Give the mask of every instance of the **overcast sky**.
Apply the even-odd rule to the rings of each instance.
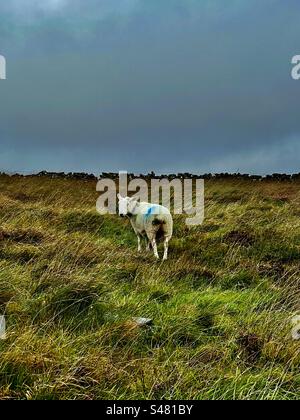
[[[200,173],[206,172],[237,171],[255,173],[286,172],[300,172],[300,82],[291,78],[291,58],[300,52],[300,0],[31,0],[11,0],[0,2],[0,53],[7,59],[7,80],[0,80],[0,170],[34,172],[41,170],[99,172],[113,170],[170,172],[185,171]]]

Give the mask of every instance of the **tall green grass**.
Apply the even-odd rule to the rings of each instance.
[[[2,176],[0,182],[0,310],[7,320],[7,339],[0,341],[0,399],[298,399],[300,384],[300,344],[291,338],[291,319],[299,310],[300,247],[299,210],[300,198],[299,183],[212,181],[206,183],[206,217],[203,225],[187,229],[182,216],[176,216],[174,237],[170,244],[169,261],[157,263],[151,254],[136,253],[136,239],[127,221],[114,216],[99,216],[95,210],[97,195],[94,182],[32,178],[11,178]],[[154,319],[151,327],[139,328],[131,318],[140,316]]]

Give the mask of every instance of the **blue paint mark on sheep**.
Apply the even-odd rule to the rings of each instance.
[[[156,206],[153,206],[149,208],[145,214],[145,216],[146,218],[152,214],[157,214],[156,213],[155,210]],[[152,213],[152,209],[154,212]]]

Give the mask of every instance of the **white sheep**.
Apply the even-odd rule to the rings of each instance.
[[[157,244],[158,240],[163,239],[164,243],[164,251],[163,260],[167,260],[168,252],[168,245],[173,233],[173,220],[170,211],[165,207],[157,204],[153,204],[145,202],[138,202],[135,198],[125,197],[125,198],[118,194],[119,204],[119,214],[123,217],[128,217],[138,240],[138,252],[142,252],[141,243],[141,238],[146,238],[147,246],[146,248],[148,252],[152,246],[155,257],[159,259],[157,248]]]

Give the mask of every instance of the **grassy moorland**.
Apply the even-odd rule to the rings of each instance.
[[[291,339],[291,318],[300,311],[299,291],[300,281],[300,182],[206,181],[206,217],[203,225],[189,229],[185,226],[184,217],[176,216],[174,237],[171,242],[169,259],[166,263],[155,262],[152,254],[137,255],[135,237],[127,221],[114,216],[99,216],[94,209],[97,196],[94,182],[35,178],[12,178],[1,176],[0,181],[0,311],[7,319],[7,339],[0,341],[0,399],[298,399],[300,387],[300,343]],[[138,328],[131,318],[139,316],[153,318],[153,327]]]

